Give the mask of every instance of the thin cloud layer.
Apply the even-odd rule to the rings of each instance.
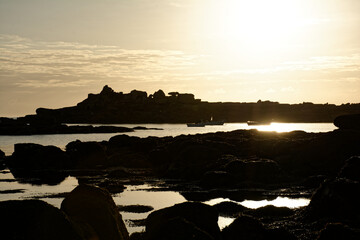
[[[177,51],[137,50],[126,50],[111,46],[101,46],[87,45],[76,43],[54,42],[50,43],[44,42],[37,42],[17,36],[1,35],[0,40],[1,63],[0,72],[2,83],[12,83],[18,86],[26,87],[67,86],[75,86],[86,85],[92,82],[99,81],[106,81],[116,79],[146,81],[152,81],[152,76],[171,71],[182,70],[194,64],[195,56],[186,55],[181,52]]]

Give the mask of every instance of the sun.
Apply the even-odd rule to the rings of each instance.
[[[285,0],[254,0],[250,1],[232,0],[227,0],[214,3],[205,12],[208,24],[204,31],[207,31],[204,33],[214,40],[228,44],[232,50],[243,46],[245,48],[255,48],[261,50],[268,51],[286,46],[295,39],[299,37],[298,33],[300,29],[305,23],[304,9],[300,1],[295,0],[291,1]]]

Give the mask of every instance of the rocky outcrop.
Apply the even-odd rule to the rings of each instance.
[[[360,239],[360,231],[355,229],[350,228],[349,226],[339,223],[330,223],[326,225],[324,229],[322,229],[317,239],[318,240],[336,240],[341,239],[352,240],[356,240]]]
[[[42,201],[36,200],[21,200],[16,201],[8,201],[0,202],[0,209],[2,221],[1,222],[1,239],[18,239],[41,240],[46,240],[50,239],[57,240],[62,240],[66,239],[71,240],[80,240],[84,239],[77,232],[65,214],[58,209]]]
[[[110,126],[95,126],[89,125],[85,126],[77,125],[71,125],[69,126],[56,121],[56,117],[33,117],[29,120],[19,119],[8,119],[4,121],[5,118],[1,118],[0,123],[0,135],[32,135],[55,134],[65,134],[98,133],[112,133],[131,132],[135,130],[131,128]],[[45,109],[38,109],[38,113],[47,115],[51,115],[54,111],[49,111]]]
[[[250,240],[265,240],[269,239],[284,240],[296,240],[297,238],[292,234],[286,230],[282,228],[273,228],[269,229],[264,227],[262,223],[256,219],[252,217],[244,215],[242,215],[237,218],[227,227],[223,229],[222,234],[223,240],[235,240],[239,239]]]
[[[343,115],[339,116],[334,119],[334,125],[341,129],[355,129],[360,130],[360,114],[350,114],[348,115]]]
[[[194,239],[214,239],[214,240],[221,239],[220,234],[220,230],[217,224],[218,214],[215,208],[201,203],[191,202],[186,202],[181,204],[178,204],[168,208],[161,209],[151,213],[146,220],[146,239],[150,240],[161,239],[192,239],[192,236],[197,236]]]
[[[309,220],[320,219],[330,219],[338,221],[349,221],[360,224],[360,207],[358,203],[358,193],[360,193],[360,183],[346,179],[338,178],[334,180],[328,180],[323,183],[316,191],[312,197],[310,204],[306,208],[305,219]]]
[[[61,204],[61,209],[83,232],[93,235],[88,237],[88,239],[111,240],[129,240],[129,235],[121,216],[110,194],[105,190],[87,185],[79,185],[65,198]],[[94,231],[89,231],[90,229]]]
[[[339,174],[340,177],[345,178],[356,181],[360,181],[360,157],[358,156],[354,156],[346,160],[345,164],[341,170]]]
[[[68,169],[71,165],[70,159],[66,153],[59,148],[54,146],[43,146],[38,144],[28,143],[19,143],[14,146],[15,150],[11,157],[6,158],[6,164],[16,179],[21,182],[36,184],[45,184],[54,185],[60,183],[69,175],[62,170]]]
[[[14,152],[8,162],[9,166],[13,168],[23,168],[29,170],[61,170],[67,168],[69,165],[69,159],[67,154],[59,148],[54,146],[43,146],[38,144],[30,143],[19,143],[14,145]]]
[[[217,210],[221,216],[227,216],[232,217],[240,215],[242,212],[249,210],[249,208],[247,208],[241,205],[234,202],[226,201],[228,202],[222,202],[215,205],[214,206]]]
[[[332,104],[315,104],[311,103],[293,104],[281,104],[277,102],[263,101],[260,100],[255,103],[245,103],[231,102],[223,103],[219,102],[215,103],[206,102],[196,98],[193,94],[187,93],[170,92],[168,97],[161,89],[149,95],[146,92],[134,90],[129,93],[117,92],[105,85],[103,89],[99,94],[89,94],[88,98],[79,103],[75,106],[57,109],[48,109],[40,108],[36,111],[36,115],[28,115],[21,119],[26,123],[35,122],[43,124],[52,122],[55,123],[181,123],[196,122],[202,120],[210,120],[212,116],[214,121],[223,120],[227,122],[245,122],[252,119],[259,121],[267,120],[271,120],[275,122],[333,122],[336,117],[345,114],[354,114],[360,112],[360,104],[344,104],[339,106]]]

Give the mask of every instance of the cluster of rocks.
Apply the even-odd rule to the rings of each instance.
[[[97,142],[87,142],[75,141],[68,144],[65,150],[52,146],[44,146],[36,144],[16,144],[14,153],[7,157],[0,151],[0,163],[3,168],[8,167],[16,179],[23,182],[57,184],[69,175],[78,176],[80,186],[67,196],[63,202],[60,210],[52,207],[38,200],[0,202],[0,211],[9,217],[8,225],[4,225],[7,230],[4,234],[15,239],[34,238],[43,239],[216,239],[339,239],[344,236],[348,239],[359,239],[360,219],[360,208],[357,195],[360,191],[360,157],[360,133],[355,127],[345,127],[328,133],[307,133],[300,131],[287,133],[261,132],[254,130],[244,130],[172,137],[158,138],[154,137],[142,138],[119,135],[112,137],[109,141]],[[152,212],[145,221],[146,232],[133,234],[129,237],[116,207],[107,191],[82,184],[91,183],[105,188],[112,193],[120,192],[124,189],[119,180],[133,178],[150,177],[156,179],[163,178],[175,180],[192,185],[187,189],[179,189],[186,198],[194,201],[207,199],[208,195],[220,197],[241,198],[255,189],[263,189],[257,193],[262,196],[266,190],[274,192],[286,189],[300,195],[303,192],[313,193],[309,206],[298,210],[269,207],[256,210],[247,209],[234,203],[225,203],[212,207],[196,202],[186,203]],[[217,225],[218,213],[235,218],[233,223],[221,231]],[[14,230],[20,224],[25,231],[20,232]],[[19,214],[25,215],[19,222]],[[43,220],[51,218],[54,222]]]
[[[5,163],[16,177],[22,179],[31,178],[55,183],[64,179],[69,173],[79,172],[83,170],[100,171],[106,171],[110,176],[115,175],[128,177],[124,169],[134,169],[141,170],[155,177],[162,177],[195,181],[204,188],[223,188],[267,186],[278,186],[300,184],[305,187],[316,188],[325,177],[334,177],[347,159],[352,156],[360,155],[360,132],[353,130],[341,130],[325,133],[307,133],[299,131],[287,133],[261,132],[254,130],[238,130],[231,132],[222,132],[205,134],[160,138],[154,137],[142,138],[119,135],[112,137],[109,141],[97,142],[82,142],[78,140],[67,144],[65,151],[53,146],[44,146],[30,143],[16,144],[14,153],[5,159]]]
[[[2,223],[2,236],[6,239],[65,239],[88,240],[92,239],[107,240],[111,239],[118,240],[166,240],[170,239],[225,240],[242,239],[246,240],[269,239],[285,240],[308,239],[328,240],[333,239],[341,239],[354,240],[360,238],[360,208],[357,197],[360,190],[359,176],[360,164],[360,157],[353,157],[347,160],[337,177],[324,181],[314,193],[308,206],[295,210],[283,207],[268,206],[257,209],[249,209],[233,202],[225,202],[212,206],[197,202],[186,202],[151,212],[144,222],[145,232],[137,232],[129,235],[118,209],[108,191],[100,188],[81,184],[66,196],[58,209],[42,201],[36,200],[6,201],[0,202],[0,212],[7,218]],[[218,225],[219,215],[236,218],[230,225],[221,230]],[[153,210],[147,207],[146,211]],[[132,206],[133,209],[140,206]]]

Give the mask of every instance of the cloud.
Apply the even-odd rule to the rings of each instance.
[[[120,79],[132,81],[152,81],[156,78],[160,79],[165,78],[165,75],[172,72],[181,71],[194,65],[198,56],[185,54],[179,51],[145,50],[128,50],[113,46],[87,45],[86,44],[63,42],[37,42],[17,36],[9,35],[0,35],[0,74],[2,81],[13,83],[18,86],[27,87],[63,87],[87,85],[97,81],[113,81],[116,79]]]

